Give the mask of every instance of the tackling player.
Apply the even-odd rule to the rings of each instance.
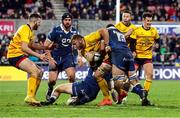
[[[99,29],[99,30],[83,37],[84,36],[78,35],[74,35],[72,39],[72,43],[73,47],[81,51],[81,55],[85,57],[89,63],[91,68],[93,68],[94,72],[94,76],[97,82],[99,87],[101,90],[103,94],[104,98],[98,105],[101,106],[108,105],[112,105],[112,101],[109,94],[108,85],[106,81],[104,80],[103,76],[107,73],[111,71],[111,64],[109,58],[109,57],[105,52],[105,44],[107,41],[109,37],[108,37],[107,33],[105,33],[104,29]],[[94,63],[95,57],[94,59],[95,52],[97,52],[101,54],[101,59],[99,63]]]
[[[56,45],[56,48],[50,52],[51,51],[48,51],[49,57],[50,55],[49,66],[49,75],[48,86],[48,90],[46,96],[47,101],[52,93],[53,87],[56,83],[56,81],[58,77],[58,73],[64,70],[66,73],[68,77],[69,82],[71,82],[71,83],[75,81],[75,68],[74,57],[72,52],[71,39],[72,35],[77,34],[78,34],[78,31],[74,28],[72,26],[72,15],[69,13],[64,13],[62,16],[62,23],[59,25],[54,27],[50,33],[49,31],[48,39],[46,39],[45,44],[43,45],[48,46]]]
[[[138,95],[139,95],[142,100],[142,104],[143,106],[150,102],[148,100],[144,90],[138,81],[138,79],[137,79],[134,65],[134,61],[132,53],[130,49],[127,45],[125,37],[125,35],[117,29],[116,30],[115,26],[110,24],[110,25],[107,26],[107,28],[109,36],[109,46],[111,50],[111,57],[112,69],[112,73],[114,80],[124,80],[125,76],[123,75],[127,75],[128,79],[128,80],[133,86],[132,91]]]
[[[96,80],[93,75],[93,70],[91,68],[88,70],[88,74],[86,78],[85,79],[85,80],[77,82],[72,83],[68,83],[57,86],[53,91],[53,92],[50,98],[47,102],[43,102],[40,104],[45,105],[49,105],[54,103],[58,98],[61,94],[62,93],[66,93],[72,95],[73,97],[69,99],[73,99],[74,100],[70,102],[69,105],[81,105],[91,101],[95,99],[99,91],[99,87]],[[106,74],[107,82],[111,76],[109,75],[107,76]]]
[[[147,96],[150,89],[153,77],[153,72],[152,55],[152,48],[154,44],[154,43],[159,41],[159,35],[156,28],[152,27],[151,28],[152,20],[152,14],[149,12],[144,12],[142,18],[143,16],[143,25],[135,30],[130,37],[133,39],[132,45],[134,45],[134,48],[132,49],[133,53],[136,53],[135,62],[135,67],[137,71],[140,66],[144,67],[143,68],[145,73],[145,77],[146,79],[144,85],[144,89],[146,90],[146,94]],[[147,105],[149,105],[148,102]]]
[[[39,45],[34,43],[34,34],[33,30],[37,30],[41,23],[41,16],[38,14],[32,14],[29,16],[29,20],[27,24],[23,25],[21,25],[15,34],[9,45],[8,50],[7,57],[11,65],[28,73],[29,74],[27,91],[27,95],[24,101],[29,104],[32,105],[40,105],[40,101],[36,100],[35,96],[41,81],[41,78],[43,73],[41,69],[35,63],[28,59],[28,55],[32,55],[37,57],[44,61],[45,60],[47,60],[45,54],[40,54],[32,50],[32,49],[36,49],[40,50],[44,49],[48,49],[49,48],[41,45]]]

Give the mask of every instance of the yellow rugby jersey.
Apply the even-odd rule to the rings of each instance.
[[[145,30],[142,25],[141,27],[139,27],[134,31],[130,37],[136,40],[136,58],[143,58],[152,59],[152,48],[154,44],[155,40],[159,38],[159,35],[156,28],[152,27],[148,30]]]
[[[86,46],[84,50],[81,51],[82,56],[83,56],[87,59],[86,55],[87,53],[92,51],[99,52],[100,52],[100,45],[102,37],[101,36],[99,32],[100,31],[95,31],[97,32],[93,32],[90,34],[85,36],[84,38]],[[109,58],[109,57],[110,56],[106,55],[103,60],[105,60]]]
[[[93,51],[98,52],[100,51],[100,46],[101,36],[99,32],[97,30],[96,32],[92,32],[91,34],[84,36],[85,44],[86,45],[85,49],[81,51],[82,56],[85,56],[85,53]]]
[[[32,41],[34,38],[34,34],[29,26],[27,24],[25,25],[20,26],[16,33],[14,35],[9,45],[8,49],[7,58],[10,58],[20,56],[24,54],[25,54],[21,49],[21,44],[23,41],[28,43]]]
[[[114,26],[120,31],[123,33],[129,32],[128,31],[132,28],[134,31],[136,28],[136,26],[135,25],[131,23],[131,24],[127,26],[121,22],[118,23]]]
[[[135,25],[131,23],[131,24],[127,26],[124,24],[122,23],[124,22],[120,22],[116,24],[115,27],[120,31],[125,34],[126,33],[132,28],[134,31],[136,28],[136,26]],[[129,47],[130,43],[130,42],[127,38],[126,41]]]

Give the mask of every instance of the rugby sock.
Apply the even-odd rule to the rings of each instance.
[[[121,100],[122,103],[122,99],[126,97],[128,94],[128,92],[122,89],[120,89],[118,95],[119,93],[119,98],[117,99]]]
[[[51,104],[53,104],[55,102],[58,97],[54,95],[52,95],[49,100],[48,102]]]
[[[28,82],[27,95],[30,97],[34,97],[36,92],[37,86],[36,84],[37,80],[37,79],[33,77],[29,77]]]
[[[36,79],[36,87],[35,96],[36,94],[38,89],[41,82],[41,79]]]
[[[148,79],[146,79],[144,83],[144,89],[147,91],[149,91],[150,88],[152,83],[152,80]]]
[[[140,96],[141,99],[143,96],[143,89],[140,83],[137,83],[134,87],[133,85],[132,91],[130,91]]]
[[[102,78],[102,79],[98,81],[98,85],[100,88],[103,94],[104,98],[110,98],[109,92],[108,85],[105,79]]]
[[[55,84],[53,83],[48,83],[49,90],[50,88],[52,91]]]

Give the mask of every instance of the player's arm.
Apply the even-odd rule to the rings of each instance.
[[[125,36],[125,38],[129,38],[133,31],[134,31],[133,28],[131,28],[128,30],[129,31],[124,34]]]
[[[106,52],[106,46],[108,46],[109,40],[109,34],[107,29],[106,28],[102,28],[97,31],[100,33],[100,34],[102,38],[101,41],[100,45],[101,55],[104,56],[105,56]]]
[[[47,39],[46,39],[44,43],[44,46],[47,47],[52,48],[53,44],[53,42],[51,40]],[[51,50],[45,50],[45,52],[50,60],[53,59],[51,55]]]
[[[136,56],[136,31],[134,31],[130,36],[128,39],[130,40],[130,48],[132,52],[134,57]]]
[[[30,48],[29,47],[27,42],[23,41],[22,40],[21,47],[22,51],[30,55],[35,56],[39,58],[44,61],[47,60],[46,55],[45,54],[41,54],[37,53]]]
[[[47,50],[51,48],[51,45],[48,46],[42,45],[39,43],[33,42],[29,44],[29,46],[31,49],[40,50]]]

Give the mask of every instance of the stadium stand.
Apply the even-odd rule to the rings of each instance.
[[[45,19],[56,19],[55,15],[53,11],[53,7],[51,2],[49,1],[51,0],[1,0],[0,3],[0,18],[5,19],[27,19],[27,18],[30,13],[34,13],[36,12],[41,14],[44,20]]]
[[[177,0],[132,0],[121,0],[121,4],[120,9],[122,11],[126,9],[128,9],[132,11],[133,12],[132,16],[134,21],[140,21],[142,20],[142,16],[141,18],[143,11],[144,11],[148,10],[152,12],[154,17],[153,20],[156,21],[171,21],[169,22],[176,21],[180,21],[180,7],[178,7],[180,4]],[[64,4],[66,8],[67,6],[68,11],[73,14],[74,18],[82,19],[86,19],[105,20],[115,20],[115,8],[116,0],[64,0]]]
[[[60,6],[63,10],[65,6],[68,11],[72,14],[75,19],[81,19],[104,20],[108,20],[110,21],[115,19],[115,8],[116,0],[64,0],[64,6],[62,6],[60,1],[57,0],[53,0],[53,4],[51,0],[0,0],[0,19],[26,19],[29,14],[33,12],[39,12],[43,17],[43,19],[57,19],[56,16],[60,16],[61,12],[65,12],[67,10],[64,10],[53,12],[56,8],[56,11]],[[142,21],[141,15],[144,10],[148,10],[152,12],[154,16],[154,21],[163,21],[180,22],[180,16],[180,3],[176,0],[143,0],[145,1],[137,0],[121,0],[121,5],[120,7],[121,11],[125,9],[130,9],[133,13],[133,21]],[[153,61],[156,62],[166,63],[167,62],[180,62],[180,37],[175,34],[168,35],[164,34],[160,36],[160,40],[161,38],[160,44],[156,44],[154,47]],[[13,34],[9,33],[6,35],[0,34],[0,65],[5,64],[9,64],[6,58],[7,48]],[[46,37],[46,33],[39,32],[37,36],[38,39]],[[55,7],[55,9],[52,8]]]

